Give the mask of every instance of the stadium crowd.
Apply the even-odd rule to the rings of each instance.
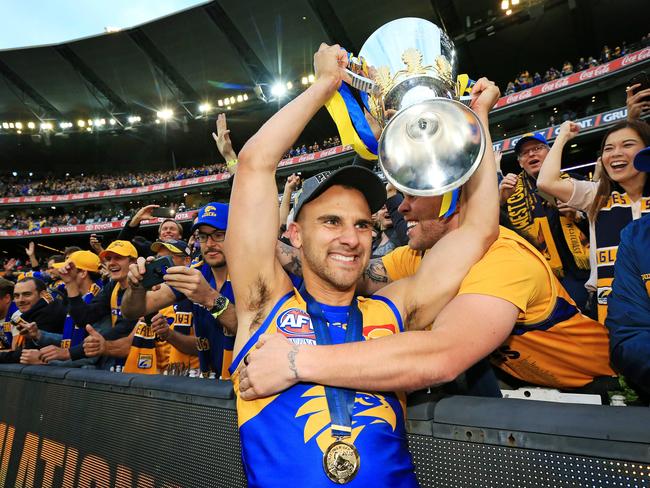
[[[539,72],[535,71],[532,75],[528,69],[522,70],[515,79],[507,83],[505,94],[507,95],[563,77],[606,63],[623,56],[635,50],[646,47],[650,45],[650,34],[642,36],[640,42],[629,45],[624,41],[612,49],[606,45],[602,48],[599,56],[580,57],[574,64],[567,60],[563,62],[561,70],[551,66],[545,71],[543,77]]]
[[[180,168],[175,170],[120,174],[86,175],[72,175],[68,174],[63,178],[56,175],[22,176],[17,173],[0,178],[0,197],[11,197],[45,195],[62,195],[66,194],[139,187],[229,172],[225,163],[217,163],[192,167]],[[311,145],[302,144],[293,148],[286,152],[283,158],[294,157],[341,145],[338,135],[326,139],[319,145],[316,141]]]
[[[424,197],[401,193],[361,165],[352,165],[304,179],[294,174],[287,179],[279,207],[275,181],[276,164],[344,78],[339,47],[322,45],[315,57],[316,82],[264,124],[236,155],[223,117],[217,124],[216,144],[235,176],[229,203],[212,202],[200,208],[188,234],[174,219],[161,220],[155,242],[140,236],[139,222],[152,217],[153,205],[137,209],[116,240],[102,244],[93,235],[86,250],[70,248],[39,262],[31,245],[27,250],[28,262],[6,261],[0,285],[0,313],[5,319],[1,362],[99,368],[130,373],[179,375],[231,379],[246,421],[240,427],[244,462],[248,471],[265,464],[257,446],[292,438],[293,429],[272,432],[264,423],[263,411],[295,422],[295,410],[282,409],[287,398],[323,395],[320,385],[359,392],[404,392],[436,386],[443,392],[501,397],[501,391],[526,385],[598,395],[608,404],[610,395],[623,393],[630,404],[648,405],[650,394],[650,262],[645,251],[650,240],[650,127],[639,117],[647,112],[650,89],[627,88],[631,119],[612,126],[603,137],[598,170],[590,181],[561,174],[562,148],[579,133],[579,126],[567,119],[552,145],[540,134],[528,133],[516,143],[515,152],[521,171],[504,175],[497,171],[495,154],[489,150],[458,198]],[[500,89],[481,77],[473,87],[471,107],[486,128]],[[376,394],[397,419],[404,417],[398,394]],[[274,459],[272,469],[288,474],[293,460]],[[385,465],[388,470],[398,465],[406,448],[401,446]],[[389,435],[404,438],[404,426],[398,420]],[[415,477],[407,453],[400,467]],[[366,449],[366,437],[358,436],[359,450]]]

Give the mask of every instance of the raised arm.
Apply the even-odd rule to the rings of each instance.
[[[397,305],[405,319],[405,325],[410,329],[421,329],[432,324],[440,310],[455,296],[462,281],[470,269],[484,254],[498,236],[499,203],[497,183],[495,177],[495,159],[489,132],[486,131],[486,150],[479,168],[464,187],[459,227],[446,235],[430,250],[426,253],[415,275],[396,282],[382,289],[378,294],[388,297]],[[484,127],[488,127],[488,113],[500,95],[498,87],[484,77],[475,84],[472,94],[474,98],[472,106]],[[434,284],[432,276],[445,277]]]
[[[239,325],[235,347],[235,355],[241,349],[251,335],[261,324],[261,319],[268,314],[274,303],[292,287],[291,282],[276,258],[277,235],[279,226],[279,214],[274,172],[285,151],[295,141],[309,121],[332,95],[341,82],[347,60],[345,52],[337,46],[330,47],[323,44],[315,56],[315,66],[318,80],[303,93],[284,107],[262,126],[240,152],[237,173],[231,194],[229,220],[225,246],[228,265],[236,301],[237,316]]]
[[[566,144],[578,134],[580,126],[572,121],[566,121],[561,125],[559,133],[543,163],[538,176],[537,183],[538,188],[563,202],[570,201],[574,188],[573,180],[570,178],[561,178],[561,165],[562,151]]]

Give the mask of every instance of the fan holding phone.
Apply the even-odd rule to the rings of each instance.
[[[644,72],[640,72],[629,80],[626,90],[627,98],[626,97],[627,115],[627,120],[638,120],[647,115],[650,114],[650,77]]]

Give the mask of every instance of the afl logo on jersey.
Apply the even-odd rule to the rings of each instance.
[[[290,339],[295,338],[314,339],[314,332],[309,315],[303,310],[296,308],[292,308],[283,312],[277,319],[277,328],[284,336]]]

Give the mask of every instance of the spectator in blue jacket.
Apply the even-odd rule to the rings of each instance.
[[[612,366],[626,377],[628,384],[638,391],[647,403],[650,398],[650,252],[650,214],[629,224],[621,233],[621,240],[618,248],[614,279],[606,322],[610,335],[610,346]],[[638,171],[650,172],[650,146],[638,153],[633,163]]]

